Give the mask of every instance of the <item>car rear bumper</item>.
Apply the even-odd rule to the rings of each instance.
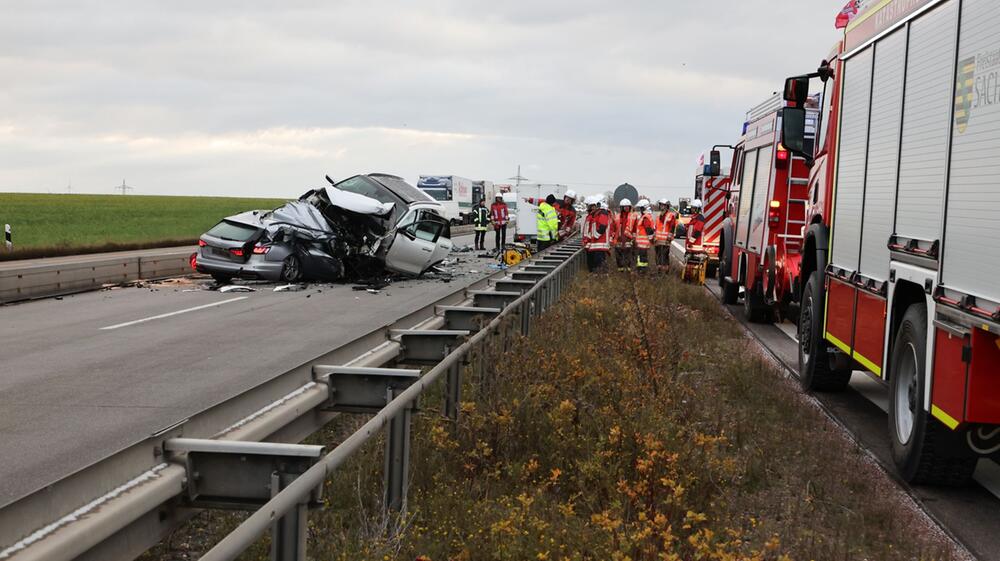
[[[244,279],[276,281],[280,280],[283,265],[281,261],[274,262],[265,260],[263,255],[252,255],[247,262],[241,263],[229,261],[210,255],[206,255],[205,251],[199,250],[197,258],[197,271],[204,273],[216,275],[226,275]]]

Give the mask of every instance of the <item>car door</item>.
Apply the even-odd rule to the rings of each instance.
[[[435,214],[424,211],[415,213],[413,222],[401,224],[397,229],[391,245],[385,255],[385,267],[393,271],[411,275],[417,275],[424,271],[433,261],[439,240],[447,222]]]

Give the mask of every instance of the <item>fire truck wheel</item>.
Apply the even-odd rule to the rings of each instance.
[[[754,288],[746,288],[744,294],[744,314],[746,319],[752,323],[771,323],[773,320],[773,310],[767,304],[764,298],[761,285],[757,283]]]
[[[905,313],[894,343],[890,371],[890,392],[888,420],[893,458],[901,476],[908,482],[956,486],[968,483],[979,459],[964,446],[963,431],[953,432],[924,409],[927,312],[924,305],[910,305]]]
[[[804,391],[840,391],[846,388],[850,380],[851,371],[834,369],[829,359],[828,346],[823,336],[823,272],[813,271],[803,291],[803,299],[799,315],[798,330],[799,343],[798,348],[799,382]]]

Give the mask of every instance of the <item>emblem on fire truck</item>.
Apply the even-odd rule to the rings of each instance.
[[[975,57],[970,57],[963,60],[959,61],[957,68],[957,76],[955,106],[955,121],[959,134],[964,134],[967,128],[971,113],[974,97],[974,86],[977,61]]]

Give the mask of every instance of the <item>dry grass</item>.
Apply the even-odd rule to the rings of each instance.
[[[325,485],[326,508],[310,513],[310,556],[315,559],[550,560],[787,559],[954,559],[951,543],[926,529],[928,524],[845,437],[793,389],[703,290],[671,279],[637,279],[614,275],[582,278],[559,306],[536,323],[533,338],[519,339],[507,354],[487,357],[488,371],[483,379],[467,373],[462,415],[458,425],[440,417],[436,396],[429,396],[414,423],[408,516],[401,520],[380,517],[381,447],[373,445]],[[246,559],[266,558],[264,546],[246,554]],[[316,440],[334,444],[339,436],[320,433]],[[180,559],[163,549],[160,559]]]

